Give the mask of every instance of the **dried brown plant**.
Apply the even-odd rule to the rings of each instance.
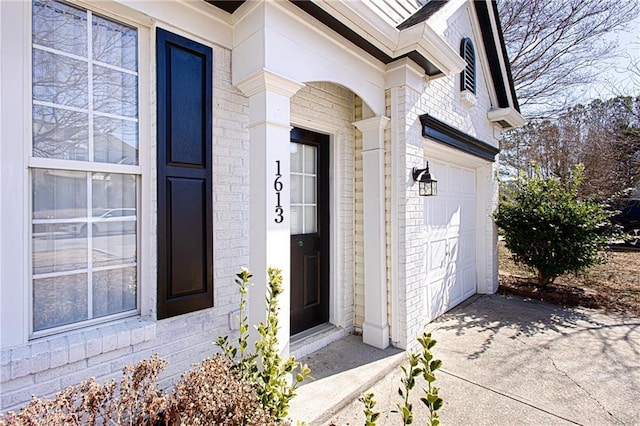
[[[0,414],[0,426],[73,425],[213,425],[275,425],[278,421],[266,413],[262,407],[254,386],[249,382],[240,378],[239,373],[231,368],[231,361],[219,355],[207,359],[191,370],[183,374],[171,393],[164,392],[157,387],[157,378],[168,362],[155,355],[150,359],[125,367],[120,381],[111,380],[101,385],[93,378],[65,389],[52,398],[38,398],[34,396],[29,404],[16,413]]]

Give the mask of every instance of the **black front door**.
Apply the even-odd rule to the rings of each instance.
[[[328,322],[329,318],[329,136],[301,129],[294,128],[291,133],[291,335],[296,334],[320,324]]]

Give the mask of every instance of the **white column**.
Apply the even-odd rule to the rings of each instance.
[[[353,124],[363,133],[363,178],[364,220],[364,264],[365,300],[365,317],[363,327],[363,342],[372,346],[383,349],[389,346],[389,328],[387,316],[388,309],[387,292],[386,261],[385,202],[385,169],[384,130],[390,122],[389,117],[379,116],[359,121]]]
[[[284,292],[278,299],[280,308],[278,340],[283,357],[289,354],[290,319],[290,163],[290,98],[304,85],[281,76],[262,70],[235,85],[250,99],[250,118],[249,123],[250,143],[250,269],[253,274],[253,285],[249,290],[248,320],[251,325],[250,344],[256,341],[257,333],[252,327],[266,319],[267,268],[272,267],[282,269]]]

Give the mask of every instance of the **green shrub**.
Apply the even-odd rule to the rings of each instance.
[[[284,420],[287,416],[291,400],[295,397],[298,384],[310,377],[310,370],[307,365],[296,362],[293,356],[283,359],[279,354],[277,334],[279,328],[278,319],[278,296],[283,293],[281,269],[269,268],[268,273],[269,278],[267,292],[267,313],[266,322],[256,325],[260,337],[255,344],[255,352],[247,352],[247,345],[249,328],[245,311],[246,301],[251,273],[246,269],[237,275],[237,282],[240,287],[241,300],[240,309],[240,332],[237,347],[230,343],[227,337],[219,337],[216,343],[233,363],[244,378],[254,384],[263,408],[267,413],[278,421]]]
[[[428,385],[423,389],[424,395],[420,400],[428,410],[429,417],[424,424],[431,426],[438,426],[440,423],[438,411],[443,405],[444,401],[439,395],[439,389],[433,385],[436,379],[434,374],[442,365],[442,361],[435,358],[431,350],[436,344],[430,333],[423,333],[417,339],[423,349],[418,353],[410,353],[408,357],[409,367],[401,366],[404,376],[401,380],[402,387],[398,388],[398,394],[402,399],[401,403],[396,403],[397,410],[392,411],[400,414],[403,426],[413,424],[414,420],[413,404],[409,400],[410,394],[416,385],[416,378],[422,376]],[[374,393],[368,393],[361,396],[358,401],[364,402],[365,426],[374,426],[381,413],[373,411],[376,404]]]
[[[515,260],[532,268],[537,272],[538,283],[543,286],[553,282],[555,278],[567,272],[577,272],[604,261],[603,251],[615,233],[608,220],[612,213],[605,210],[606,204],[593,200],[582,200],[578,198],[578,190],[584,175],[584,166],[578,165],[571,173],[570,179],[563,183],[556,177],[546,178],[542,177],[539,167],[534,166],[530,175],[521,174],[512,186],[503,185],[498,209],[494,214],[495,223],[502,229],[506,246],[514,255]]]
[[[375,397],[374,393],[367,393],[362,395],[358,400],[363,403],[365,407],[363,411],[365,415],[365,426],[375,426],[378,419],[380,415],[380,412],[375,412],[374,409],[376,405]]]

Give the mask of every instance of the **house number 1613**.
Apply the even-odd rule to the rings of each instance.
[[[276,202],[275,210],[276,216],[274,220],[277,223],[282,223],[284,219],[283,215],[284,211],[281,205],[281,192],[283,188],[283,184],[280,180],[282,176],[280,168],[280,160],[276,160],[276,177],[274,181],[274,189],[275,189],[277,204]]]

